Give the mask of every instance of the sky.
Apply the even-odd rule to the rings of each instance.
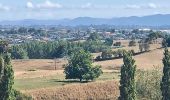
[[[0,20],[12,20],[33,19],[62,19],[67,18],[71,19],[79,17],[85,17],[104,18],[122,17],[133,16],[141,16],[157,14],[170,14],[170,0],[0,0]]]

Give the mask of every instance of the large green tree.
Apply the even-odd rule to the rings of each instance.
[[[164,57],[162,61],[164,66],[163,69],[163,75],[161,85],[162,96],[162,100],[170,100],[170,53],[167,48],[167,46],[164,51]]]
[[[126,50],[123,55],[123,60],[124,64],[123,65],[121,68],[121,74],[120,85],[119,89],[120,87],[120,95],[119,100],[134,100],[136,99],[136,95],[135,80],[135,76],[136,68],[135,61],[132,57],[132,54],[130,52],[126,52]]]
[[[85,50],[78,50],[80,51],[75,51],[70,57],[68,65],[67,64],[64,71],[66,75],[66,79],[79,79],[80,81],[84,80],[89,81],[87,80],[92,80],[99,77],[102,73],[102,71],[100,67],[98,66],[92,66],[92,55],[88,52],[83,51]]]

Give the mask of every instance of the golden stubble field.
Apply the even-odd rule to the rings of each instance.
[[[30,60],[13,60],[12,63],[14,68],[15,74],[15,83],[14,88],[15,88],[27,94],[32,96],[36,100],[64,100],[68,99],[73,100],[78,99],[76,100],[92,99],[96,100],[103,99],[101,100],[108,99],[115,100],[119,95],[119,86],[118,82],[119,76],[119,72],[120,68],[123,63],[122,59],[118,59],[110,60],[106,61],[94,62],[94,65],[101,65],[104,72],[105,73],[94,82],[86,83],[80,83],[77,81],[68,81],[64,79],[63,66],[63,65],[68,63],[66,59],[57,59],[56,62],[57,69],[55,70],[54,71],[55,64],[53,59],[32,59]],[[136,60],[136,64],[138,69],[151,70],[156,66],[162,67],[163,49],[155,49],[160,47],[160,44],[152,44],[151,47],[151,51],[138,55],[137,55],[133,58]],[[134,49],[137,53],[138,49],[138,46],[133,47],[129,48],[126,45],[123,49],[129,50]],[[95,56],[99,55],[101,53],[94,53],[96,54],[92,54]],[[127,41],[124,41],[125,46]]]

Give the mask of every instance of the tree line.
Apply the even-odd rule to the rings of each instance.
[[[98,34],[94,33],[92,33],[88,39],[86,40],[88,41],[79,42],[81,41],[66,41],[62,40],[46,42],[34,41],[17,45],[12,46],[11,49],[12,58],[15,59],[23,59],[27,58],[32,59],[41,59],[62,58],[62,57],[70,55],[73,51],[81,49],[85,49],[83,50],[88,51],[91,53],[94,53],[101,52],[108,49],[111,49],[110,44],[106,43],[107,42],[102,42],[99,37]]]

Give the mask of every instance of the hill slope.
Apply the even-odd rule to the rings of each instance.
[[[74,19],[69,19],[53,20],[40,20],[28,19],[24,20],[8,21],[2,21],[1,20],[0,25],[66,25],[70,26],[83,25],[100,25],[104,24],[109,25],[140,25],[145,26],[143,25],[150,26],[155,26],[170,25],[170,22],[169,17],[170,19],[170,14],[163,15],[159,14],[155,15],[152,15],[140,17],[135,16],[127,17],[113,18],[109,19],[99,18],[83,17],[79,17]]]

